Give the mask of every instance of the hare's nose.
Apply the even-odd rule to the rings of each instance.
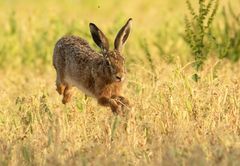
[[[120,75],[116,75],[116,80],[120,82],[123,81],[123,77]]]

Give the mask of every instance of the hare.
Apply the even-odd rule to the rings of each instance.
[[[57,74],[56,83],[56,89],[59,94],[63,96],[62,103],[64,104],[68,103],[71,99],[72,95],[72,87],[76,87],[82,91],[88,96],[96,98],[99,104],[103,106],[110,107],[113,113],[120,113],[125,106],[129,106],[129,101],[121,95],[122,86],[126,72],[124,65],[124,58],[122,54],[123,47],[130,33],[132,19],[130,18],[126,23],[120,30],[117,35],[114,42],[114,49],[109,51],[109,43],[107,38],[104,34],[95,24],[91,23],[89,25],[91,34],[93,39],[97,46],[101,48],[101,52],[99,53],[92,49],[89,45],[87,41],[79,37],[75,36],[65,36],[58,40],[55,46],[53,56],[53,64]]]

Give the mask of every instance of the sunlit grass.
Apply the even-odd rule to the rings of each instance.
[[[185,3],[176,0],[168,1],[109,1],[63,1],[40,2],[15,0],[17,1],[0,1],[0,9],[6,12],[1,12],[0,17],[0,147],[0,165],[195,165],[239,165],[240,145],[240,83],[239,62],[234,64],[226,60],[219,59],[213,54],[206,60],[203,70],[199,72],[201,79],[197,84],[191,78],[194,71],[192,66],[194,62],[189,49],[182,38],[184,31],[184,14],[186,10]],[[133,29],[124,51],[128,73],[123,95],[129,98],[133,106],[132,110],[124,117],[113,115],[109,109],[99,106],[95,100],[91,98],[85,99],[84,94],[77,90],[71,103],[65,106],[61,104],[61,98],[55,90],[55,71],[52,66],[52,53],[55,42],[62,36],[66,34],[73,34],[81,36],[88,40],[92,47],[96,48],[89,33],[88,22],[94,22],[105,32],[112,43],[117,31],[129,17],[133,17]]]

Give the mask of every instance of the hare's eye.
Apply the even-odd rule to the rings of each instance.
[[[106,63],[109,67],[111,64],[109,60],[107,60]]]

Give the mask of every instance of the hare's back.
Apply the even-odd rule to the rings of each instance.
[[[77,36],[64,36],[57,42],[56,47],[62,51],[60,51],[63,56],[68,57],[66,56],[71,56],[72,58],[76,58],[76,59],[80,58],[80,59],[84,57],[90,57],[88,56],[96,57],[95,52],[89,45],[87,41]]]

